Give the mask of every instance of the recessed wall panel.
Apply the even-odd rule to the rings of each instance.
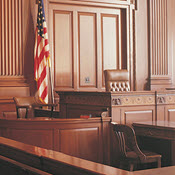
[[[145,121],[151,121],[155,120],[153,118],[153,111],[151,110],[145,110],[141,111],[125,111],[124,114],[124,119],[122,119],[122,122],[125,124],[131,124],[138,121],[142,122]]]
[[[175,116],[174,118],[175,114],[175,109],[168,109],[168,119],[167,117],[168,121],[173,121],[174,123],[175,119]]]
[[[73,85],[73,78],[72,80],[73,70],[72,66],[73,64],[73,57],[72,52],[73,48],[72,41],[72,31],[73,33],[72,24],[72,14],[71,12],[63,11],[54,11],[54,16],[53,20],[54,28],[54,50],[55,56],[54,54],[55,68],[55,78],[56,76],[55,82],[55,86],[58,87],[72,87]]]
[[[66,128],[59,131],[60,146],[60,150],[59,151],[64,153],[70,155],[82,158],[85,158],[92,161],[98,162],[99,160],[100,148],[99,150],[100,145],[99,140],[100,142],[99,128],[97,127],[92,128],[94,127],[86,128],[79,128],[71,129],[73,128],[66,129]]]
[[[103,64],[103,70],[108,69],[115,69],[119,68],[119,37],[118,20],[118,16],[116,15],[102,15],[102,46]]]
[[[120,52],[120,47],[119,42],[120,44],[119,32],[120,34],[119,25],[119,17],[118,15],[110,14],[103,14],[102,13],[101,18],[102,42],[102,71],[106,70],[107,69],[117,69],[121,68],[121,60],[119,50]],[[104,75],[102,78],[102,86],[106,85],[105,84],[104,79]],[[103,73],[102,74],[103,76]]]
[[[97,66],[96,61],[97,63],[96,46],[96,15],[92,13],[79,13],[78,17],[79,21],[79,61],[80,83],[80,87],[87,87],[85,86],[92,87],[96,87]]]

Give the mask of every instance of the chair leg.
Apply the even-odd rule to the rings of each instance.
[[[119,164],[119,169],[121,169],[125,170],[127,168],[128,169],[127,165],[129,165],[124,162],[122,160]]]
[[[34,108],[31,106],[29,106],[26,111],[26,118],[34,118],[35,117],[34,112]]]
[[[157,167],[160,168],[161,166],[161,158],[159,158],[157,162]]]
[[[19,108],[16,108],[17,116],[17,118],[20,118],[19,113],[18,109],[19,111]]]
[[[26,108],[26,112],[25,117],[26,119],[28,115],[28,108]]]
[[[131,163],[129,165],[129,171],[133,171],[134,169],[134,165],[135,164]]]
[[[53,115],[53,105],[51,108],[51,119]]]
[[[119,165],[119,169],[123,169],[123,166],[121,162]]]

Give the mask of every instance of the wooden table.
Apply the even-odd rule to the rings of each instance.
[[[162,162],[163,166],[175,165],[175,122],[163,121],[147,121],[145,122],[137,122],[133,123],[133,126],[135,130],[136,134],[139,139],[141,146],[144,149],[148,149],[157,153],[162,154]]]

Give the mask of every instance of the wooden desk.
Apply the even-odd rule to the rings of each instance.
[[[145,122],[137,122],[133,123],[133,126],[135,130],[137,137],[138,135],[142,146],[142,148],[151,150],[160,154],[162,154],[162,163],[164,166],[175,165],[175,122],[163,121],[149,121]]]

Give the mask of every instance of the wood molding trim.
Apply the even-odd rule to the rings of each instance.
[[[152,87],[154,85],[169,85],[173,82],[172,81],[171,77],[167,76],[162,76],[158,75],[160,76],[153,76],[150,78]]]
[[[98,5],[103,6],[112,6],[110,5],[114,6],[113,5],[119,6],[118,5],[122,6],[120,5],[131,5],[131,4],[135,5],[135,1],[137,0],[109,0],[111,1],[107,0],[49,0],[49,3],[56,3],[71,4],[75,4],[75,5],[79,4],[84,5],[90,4],[94,6],[95,5],[96,7],[96,5],[100,6]]]
[[[154,105],[155,101],[155,98],[153,94],[134,94],[134,97],[133,94],[129,93],[125,95],[124,94],[120,95],[118,93],[116,97],[116,95],[112,95],[111,100],[112,106],[139,106]]]
[[[27,80],[23,77],[25,76],[0,76],[0,87],[28,87],[29,85],[27,84]]]
[[[14,101],[12,97],[0,97],[0,104],[4,104],[7,103],[5,104],[10,103],[14,103]]]

